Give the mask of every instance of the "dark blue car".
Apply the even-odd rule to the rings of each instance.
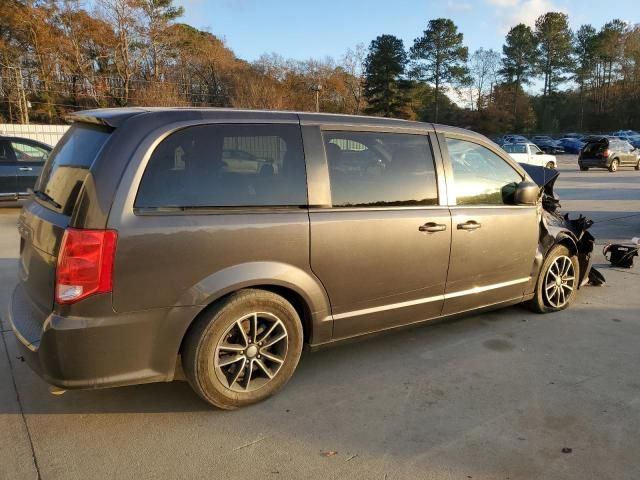
[[[573,138],[566,137],[559,140],[556,142],[568,153],[574,153],[576,154],[580,152],[585,143],[580,140]]]
[[[0,136],[0,200],[15,200],[29,196],[28,189],[33,188],[52,147],[43,143],[25,138]]]

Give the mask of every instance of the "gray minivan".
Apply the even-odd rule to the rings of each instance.
[[[263,400],[285,384],[294,372],[305,344],[313,348],[361,335],[463,313],[526,302],[539,313],[566,309],[589,274],[593,241],[583,222],[566,220],[556,212],[550,187],[558,173],[538,167],[542,181],[533,182],[525,170],[487,138],[464,129],[399,120],[320,114],[212,109],[127,108],[86,111],[69,117],[73,124],[51,154],[29,201],[19,218],[20,243],[19,282],[11,299],[11,323],[26,359],[47,382],[62,389],[108,387],[172,380],[183,370],[192,388],[210,404],[223,408],[234,408]]]

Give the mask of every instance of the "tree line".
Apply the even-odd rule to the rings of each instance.
[[[251,63],[236,56],[218,36],[180,22],[184,11],[170,0],[96,0],[93,10],[86,10],[79,0],[0,0],[0,122],[60,122],[67,113],[78,109],[125,106],[205,106],[314,111],[385,116],[455,124],[487,133],[520,132],[598,131],[622,128],[640,129],[640,28],[615,19],[598,29],[587,24],[572,32],[565,13],[549,12],[538,18],[533,29],[521,23],[508,30],[501,52],[482,48],[470,53],[464,42],[464,37],[452,20],[442,18],[429,21],[423,31],[408,48],[396,35],[382,34],[368,44],[349,49],[338,59],[329,58],[298,61],[267,53]],[[540,94],[531,94],[526,89],[540,86]]]

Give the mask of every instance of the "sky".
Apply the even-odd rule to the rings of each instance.
[[[429,20],[442,17],[451,18],[464,35],[464,41],[471,52],[481,47],[501,50],[505,35],[509,28],[521,22],[532,26],[539,15],[548,11],[560,11],[568,14],[571,28],[576,29],[587,22],[598,28],[611,19],[618,18],[633,23],[640,23],[640,4],[638,0],[508,0],[372,0],[361,1],[341,0],[324,0],[315,2],[308,0],[176,0],[176,4],[184,6],[185,14],[183,21],[197,28],[206,30],[224,39],[237,56],[250,61],[257,59],[261,54],[275,52],[286,58],[305,60],[311,58],[321,59],[329,56],[339,59],[347,49],[362,43],[368,46],[371,40],[382,34],[393,34],[403,39],[407,49],[426,27]]]

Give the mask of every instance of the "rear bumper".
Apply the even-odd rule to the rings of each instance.
[[[18,285],[13,294],[9,311],[10,322],[22,354],[32,369],[48,383],[66,389],[86,389],[119,386],[173,380],[176,362],[182,335],[197,312],[195,307],[146,311],[123,314],[113,313],[110,317],[90,318],[64,317],[51,313],[41,325],[34,317],[34,309],[22,286]]]
[[[608,168],[611,162],[611,159],[578,159],[579,166],[587,167],[592,168]]]

